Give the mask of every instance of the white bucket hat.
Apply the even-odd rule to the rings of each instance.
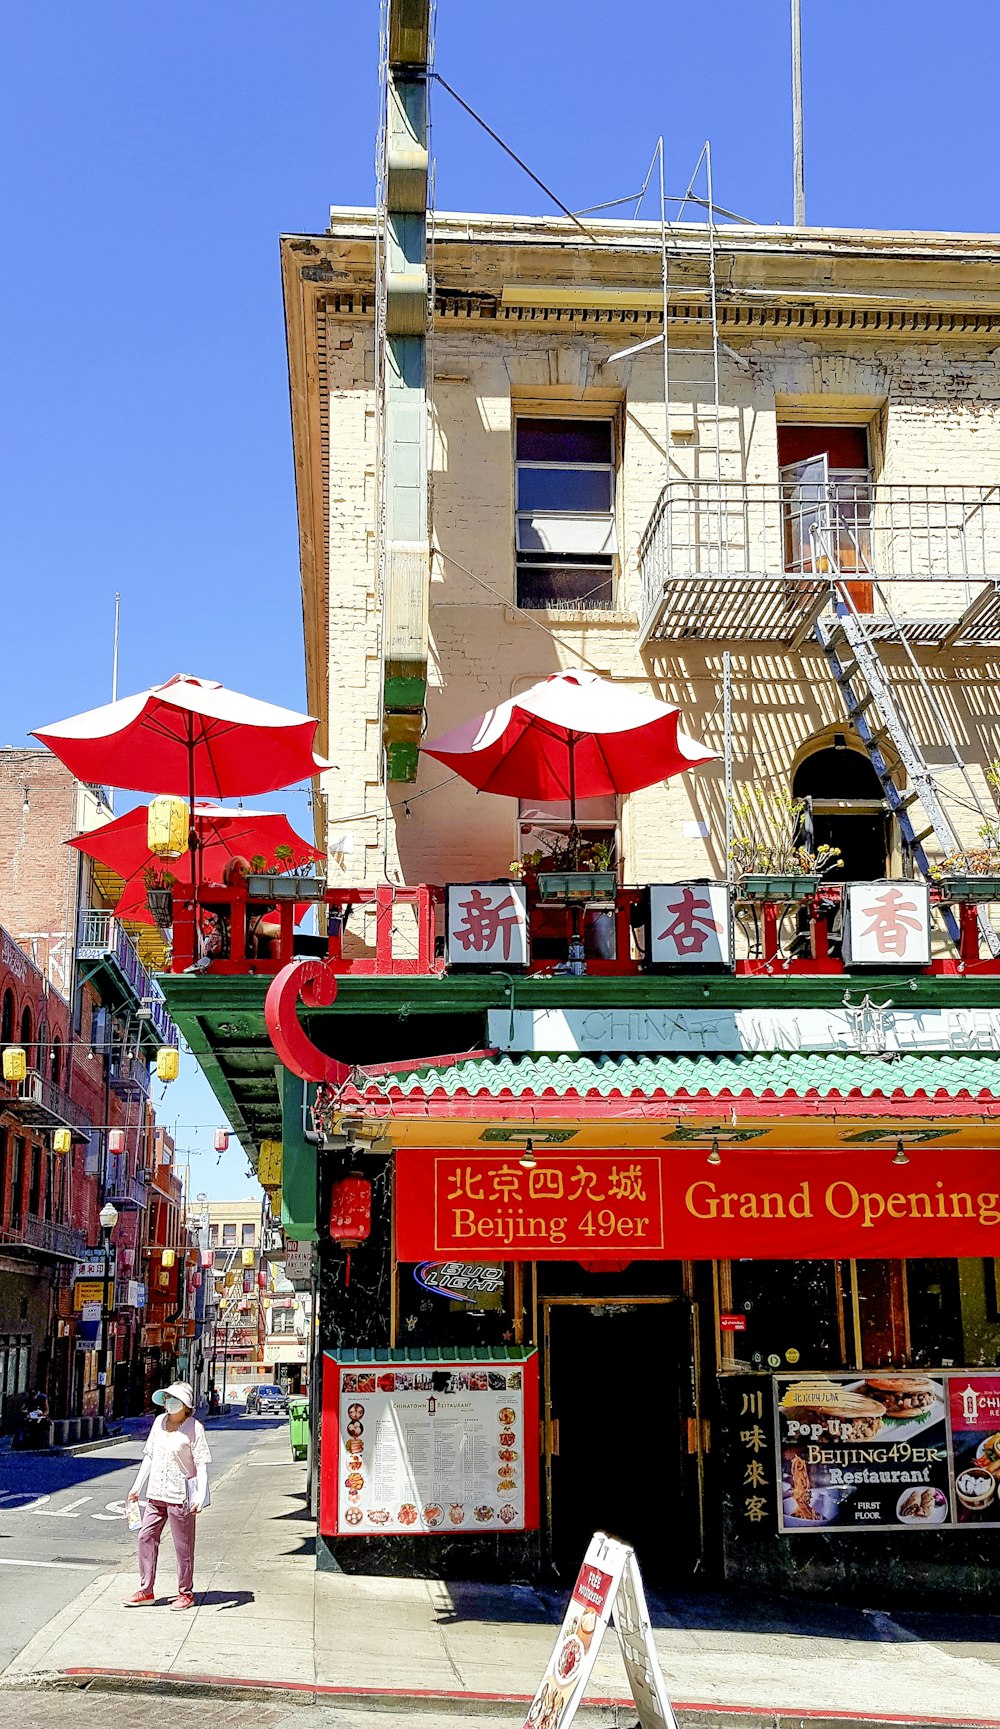
[[[152,1395],[152,1403],[157,1406],[163,1406],[168,1397],[174,1397],[181,1401],[188,1409],[193,1411],[195,1403],[193,1389],[191,1384],[177,1381],[166,1388],[155,1391]]]

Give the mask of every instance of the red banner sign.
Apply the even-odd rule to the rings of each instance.
[[[537,1165],[526,1171],[515,1158],[469,1151],[400,1150],[397,1154],[396,1256],[407,1263],[442,1257],[480,1261],[784,1258],[1000,1257],[1000,1189],[995,1154],[985,1151],[914,1151],[906,1168],[895,1167],[888,1147],[840,1153],[731,1151],[721,1167],[707,1167],[703,1150],[657,1153],[536,1151]]]

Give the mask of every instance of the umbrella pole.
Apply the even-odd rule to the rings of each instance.
[[[576,818],[576,791],[575,752],[578,735],[570,731],[568,735],[569,755],[569,782],[570,804],[570,861],[572,870],[577,868],[579,851],[579,835]]]

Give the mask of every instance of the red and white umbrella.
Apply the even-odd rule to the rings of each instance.
[[[548,802],[568,799],[574,821],[577,799],[633,792],[717,758],[718,754],[680,730],[678,707],[586,670],[573,669],[552,675],[526,691],[420,747],[480,790]]]
[[[331,765],[314,753],[316,719],[234,691],[216,682],[180,673],[164,683],[35,731],[33,735],[54,752],[79,780],[145,792],[186,796],[192,808],[197,797],[216,799],[269,792],[315,775]]]
[[[325,857],[321,851],[294,831],[285,814],[254,810],[237,810],[196,802],[194,813],[202,881],[221,881],[228,863],[235,858],[251,859],[262,854],[269,862],[277,859],[278,848],[289,849],[284,862],[267,863],[276,872]],[[141,805],[99,828],[69,840],[69,845],[109,868],[124,880],[125,887],[114,910],[120,918],[142,922],[153,922],[146,901],[145,873],[151,866],[163,868],[164,860],[151,852],[148,845],[148,806]],[[296,918],[303,916],[309,903],[303,903],[296,911]]]

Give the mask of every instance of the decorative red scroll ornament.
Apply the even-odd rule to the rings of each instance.
[[[298,1018],[299,1001],[308,1009],[331,1006],[336,999],[338,987],[337,977],[329,963],[314,958],[291,962],[275,975],[265,998],[265,1020],[272,1045],[284,1066],[303,1080],[340,1085],[350,1077],[351,1067],[320,1050],[308,1037]]]

